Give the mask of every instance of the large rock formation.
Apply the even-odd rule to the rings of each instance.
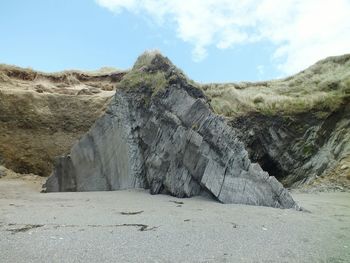
[[[53,173],[46,183],[46,191],[77,191],[114,190],[132,188],[149,188],[152,194],[166,193],[179,197],[188,197],[208,193],[221,202],[269,206],[283,208],[297,208],[296,204],[288,192],[274,177],[263,171],[259,165],[251,162],[243,144],[238,139],[234,131],[225,122],[223,118],[213,114],[204,94],[190,83],[179,70],[174,67],[169,60],[158,54],[145,54],[139,58],[132,71],[127,74],[120,83],[119,87],[106,112],[80,140],[72,148],[70,154],[58,158]]]

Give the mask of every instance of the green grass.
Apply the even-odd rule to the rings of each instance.
[[[156,50],[150,50],[152,51],[147,51],[138,57],[131,71],[128,72],[117,85],[117,89],[125,89],[129,90],[146,88],[151,90],[152,95],[163,89],[168,83],[166,76],[166,72],[161,68],[154,67],[156,62],[160,63],[162,67],[161,62],[168,63],[172,63],[165,58]]]
[[[147,88],[151,90],[153,96],[172,83],[178,82],[183,79],[193,85],[197,85],[192,80],[188,79],[184,73],[173,65],[170,60],[166,57],[162,56],[159,52],[155,50],[156,51],[146,51],[140,56],[138,58],[131,71],[129,71],[117,85],[117,89],[134,89]]]
[[[117,89],[129,89],[127,90],[134,89],[147,88],[151,90],[153,95],[154,94],[155,94],[166,87],[167,83],[167,80],[165,76],[165,73],[161,71],[157,71],[153,73],[144,72],[135,70],[134,70],[126,74],[123,78],[117,85]]]

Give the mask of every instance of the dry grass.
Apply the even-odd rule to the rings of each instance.
[[[342,103],[345,98],[349,98],[350,94],[350,55],[345,55],[340,57],[326,59],[318,63],[304,71],[294,76],[285,79],[254,83],[211,84],[201,85],[202,88],[211,101],[212,106],[217,113],[227,116],[235,116],[250,112],[260,112],[266,114],[290,114],[313,110],[330,112],[335,109]]]
[[[160,52],[157,50],[149,50],[147,51],[146,51],[138,57],[136,62],[135,63],[133,67],[133,70],[139,70],[146,66],[150,66],[148,65],[152,64],[152,60],[157,56],[162,56]]]

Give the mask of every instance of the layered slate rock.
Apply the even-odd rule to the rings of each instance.
[[[104,115],[98,119],[91,129],[72,148],[70,154],[58,158],[53,173],[46,182],[47,192],[62,191],[97,191],[136,188],[150,189],[151,194],[165,193],[179,197],[189,197],[206,193],[223,203],[235,203],[268,206],[283,208],[299,208],[288,192],[274,177],[263,171],[259,165],[251,162],[243,145],[238,139],[234,131],[228,126],[223,118],[213,113],[203,93],[188,81],[181,72],[172,65],[170,61],[159,54],[144,54],[138,61],[131,72],[126,75]]]

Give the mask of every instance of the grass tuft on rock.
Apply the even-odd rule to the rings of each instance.
[[[154,94],[155,94],[166,87],[168,82],[167,81],[165,73],[161,71],[157,71],[153,73],[151,73],[140,71],[135,71],[133,70],[124,76],[122,80],[117,85],[117,89],[127,89],[127,90],[147,88],[151,90],[153,95]]]

